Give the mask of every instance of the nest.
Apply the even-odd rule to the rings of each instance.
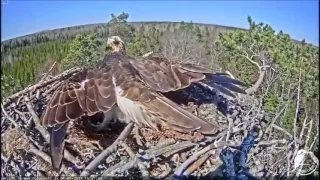
[[[196,115],[211,121],[217,121],[224,129],[216,135],[208,137],[198,133],[183,134],[165,128],[157,132],[148,128],[136,129],[131,122],[127,125],[116,123],[104,131],[98,133],[89,131],[81,120],[70,123],[66,139],[66,147],[61,176],[84,176],[97,177],[101,176],[116,177],[125,177],[129,179],[141,178],[145,179],[173,177],[177,175],[191,176],[211,179],[214,171],[221,166],[222,162],[219,157],[220,151],[224,148],[228,147],[235,151],[252,128],[256,129],[256,143],[247,156],[247,167],[252,175],[256,177],[280,176],[292,170],[294,161],[292,140],[290,136],[279,139],[274,139],[272,127],[264,118],[261,102],[253,97],[249,96],[242,96],[233,100],[229,100],[217,94],[209,94],[193,86],[177,93],[185,100],[190,97],[201,101],[177,102],[183,107]],[[48,177],[57,175],[51,167],[48,131],[39,124],[39,117],[44,109],[47,101],[61,81],[80,69],[72,69],[54,77],[47,77],[39,83],[29,87],[11,96],[2,107],[1,131],[2,135],[1,165],[2,169],[2,177],[36,177],[43,176]],[[136,135],[140,133],[140,138]]]

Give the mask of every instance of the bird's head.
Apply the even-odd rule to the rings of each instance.
[[[125,44],[119,36],[112,36],[110,37],[109,37],[107,41],[107,45],[106,50],[110,52],[125,52]]]

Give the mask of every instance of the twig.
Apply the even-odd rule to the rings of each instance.
[[[93,160],[90,162],[88,166],[84,169],[80,175],[81,176],[88,176],[90,172],[95,170],[99,165],[99,164],[107,158],[112,152],[116,151],[117,146],[120,140],[121,141],[122,141],[127,138],[127,137],[131,132],[134,126],[133,122],[129,123],[121,133],[118,138],[114,141],[112,145],[111,145],[100,154]]]
[[[283,132],[284,133],[290,137],[288,138],[292,138],[292,136],[289,132],[284,129],[280,127],[275,124],[272,124],[272,127],[278,130]]]
[[[180,176],[184,170],[185,169],[192,163],[198,159],[199,157],[200,156],[205,153],[214,148],[216,148],[224,146],[239,146],[241,143],[229,141],[223,141],[219,142],[216,142],[212,143],[201,150],[195,154],[193,155],[187,160],[176,170],[174,174],[178,176]]]
[[[205,155],[200,158],[190,166],[187,168],[183,174],[184,176],[188,176],[192,173],[206,161],[211,155],[211,153],[206,153]]]
[[[27,119],[24,113],[16,109],[14,109],[15,112],[20,115],[23,120],[26,121],[27,121]]]
[[[46,74],[41,78],[40,82],[42,82],[48,75],[52,70],[55,65],[56,65],[57,61],[55,61],[50,68]]]
[[[310,146],[309,149],[312,150],[314,145],[318,138],[319,134],[319,127],[317,124],[316,128],[317,126],[317,131],[316,135],[313,140],[313,141]]]
[[[229,130],[225,130],[223,131],[216,136],[214,137],[210,137],[204,142],[209,143],[211,142],[227,135],[228,131]],[[246,129],[248,127],[244,126],[240,128],[236,127],[233,127],[232,130],[232,134],[239,132]],[[238,124],[237,126],[239,126]]]
[[[6,111],[3,106],[3,104],[1,104],[1,107],[2,111],[9,121],[13,124],[14,124],[15,127],[19,127],[18,123],[16,122],[15,121],[15,120],[10,117]],[[5,121],[4,119],[3,123]]]
[[[30,144],[30,149],[28,150],[29,152],[34,154],[40,157],[44,160],[50,164],[51,164],[51,160],[49,155],[48,155],[44,152],[37,149],[34,145]],[[73,171],[69,170],[68,169],[63,163],[62,165],[62,171],[69,174],[70,175],[74,176],[76,175]]]
[[[40,85],[52,70],[55,65],[56,65],[57,61],[55,61],[47,73],[45,73],[45,74],[41,79],[39,82]],[[31,92],[35,91],[36,87],[34,87],[34,88]]]
[[[269,124],[265,131],[260,139],[262,139],[265,134],[268,133],[268,132],[271,128],[272,126],[281,115],[286,109],[288,107],[289,103],[289,102],[285,104],[280,111],[280,112],[277,113],[277,114]]]
[[[121,173],[132,168],[133,166],[134,168],[137,164],[137,158],[136,160],[128,161],[130,162],[126,161],[122,161],[115,165],[107,169],[102,175],[102,177],[106,176],[110,176],[110,175],[115,173],[116,172]]]
[[[140,170],[142,175],[142,179],[146,180],[150,180],[150,176],[148,171],[147,170],[147,169],[143,163],[142,164],[141,160],[138,159],[131,149],[126,143],[122,142],[120,142],[120,145],[126,150],[129,155],[133,160],[137,159],[136,162],[137,160],[137,164]]]
[[[39,131],[42,136],[46,141],[48,144],[50,141],[50,136],[46,129],[41,126],[39,117],[37,115],[32,107],[32,106],[29,101],[30,101],[28,97],[26,95],[25,100],[25,101],[27,108],[31,115],[35,124],[35,128]]]
[[[57,83],[53,85],[50,89],[46,90],[43,94],[45,97],[47,95],[58,88],[58,86],[60,86],[62,82],[57,82]]]
[[[176,143],[176,140],[172,138],[168,139],[167,139],[163,141],[161,141],[156,145],[152,148],[160,148],[168,146],[173,144]]]
[[[153,55],[153,51],[149,52],[143,55],[142,57],[149,57],[152,53]]]
[[[232,133],[233,124],[233,120],[229,115],[227,116],[228,122],[228,128],[227,132],[226,141],[228,141],[230,137],[231,132]]]
[[[306,115],[306,117],[304,119],[302,129],[301,128],[299,139],[302,140],[304,133],[305,129],[307,126],[308,115]]]
[[[312,118],[308,129],[307,136],[305,143],[305,145],[304,150],[308,151],[310,150],[308,146],[308,143],[310,139],[310,137],[312,130],[313,123],[313,119]],[[301,163],[301,165],[298,170],[296,174],[296,175],[300,176],[298,175],[301,175],[301,173],[305,159],[306,158],[304,158]],[[300,137],[302,137],[301,135]],[[305,123],[304,124],[305,126]]]
[[[263,145],[268,146],[276,144],[284,144],[288,143],[288,140],[284,139],[280,140],[273,140],[265,141],[261,141],[257,144],[260,146]]]
[[[289,151],[289,154],[287,156],[287,177],[290,177],[291,161],[291,159],[292,151]]]
[[[299,73],[298,88],[296,104],[296,109],[295,114],[294,125],[293,123],[294,127],[293,126],[294,130],[294,137],[293,135],[294,141],[294,146],[295,150],[293,156],[294,157],[295,157],[298,151],[297,143],[296,139],[297,141],[297,125],[298,115],[300,108],[300,94],[301,78],[301,68],[299,68]]]
[[[145,160],[149,160],[153,158],[161,155],[166,153],[170,151],[175,151],[185,149],[196,145],[197,144],[192,142],[186,141],[179,143],[165,147],[159,148],[153,148],[146,151],[144,155],[137,154],[138,158],[141,158]]]

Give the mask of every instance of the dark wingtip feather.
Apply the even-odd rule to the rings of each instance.
[[[246,91],[243,89],[233,84],[223,83],[222,83],[219,85],[223,86],[223,87],[228,89],[234,92],[245,94],[246,94]]]
[[[223,73],[218,73],[214,74],[207,76],[209,80],[213,81],[217,83],[230,83],[246,87],[248,87],[248,85],[247,84],[236,79],[231,78],[227,76],[223,75]]]
[[[211,88],[212,87],[217,90],[221,93],[222,93],[234,98],[236,97],[233,93],[223,86],[222,86],[218,84],[211,84]]]

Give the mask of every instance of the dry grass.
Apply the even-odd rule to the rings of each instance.
[[[2,151],[6,157],[8,157],[13,156],[15,159],[17,156],[19,151],[24,150],[22,151],[26,151],[29,147],[30,143],[28,139],[24,136],[24,134],[20,128],[16,127],[12,128],[10,128],[3,134],[1,138],[2,144]]]

